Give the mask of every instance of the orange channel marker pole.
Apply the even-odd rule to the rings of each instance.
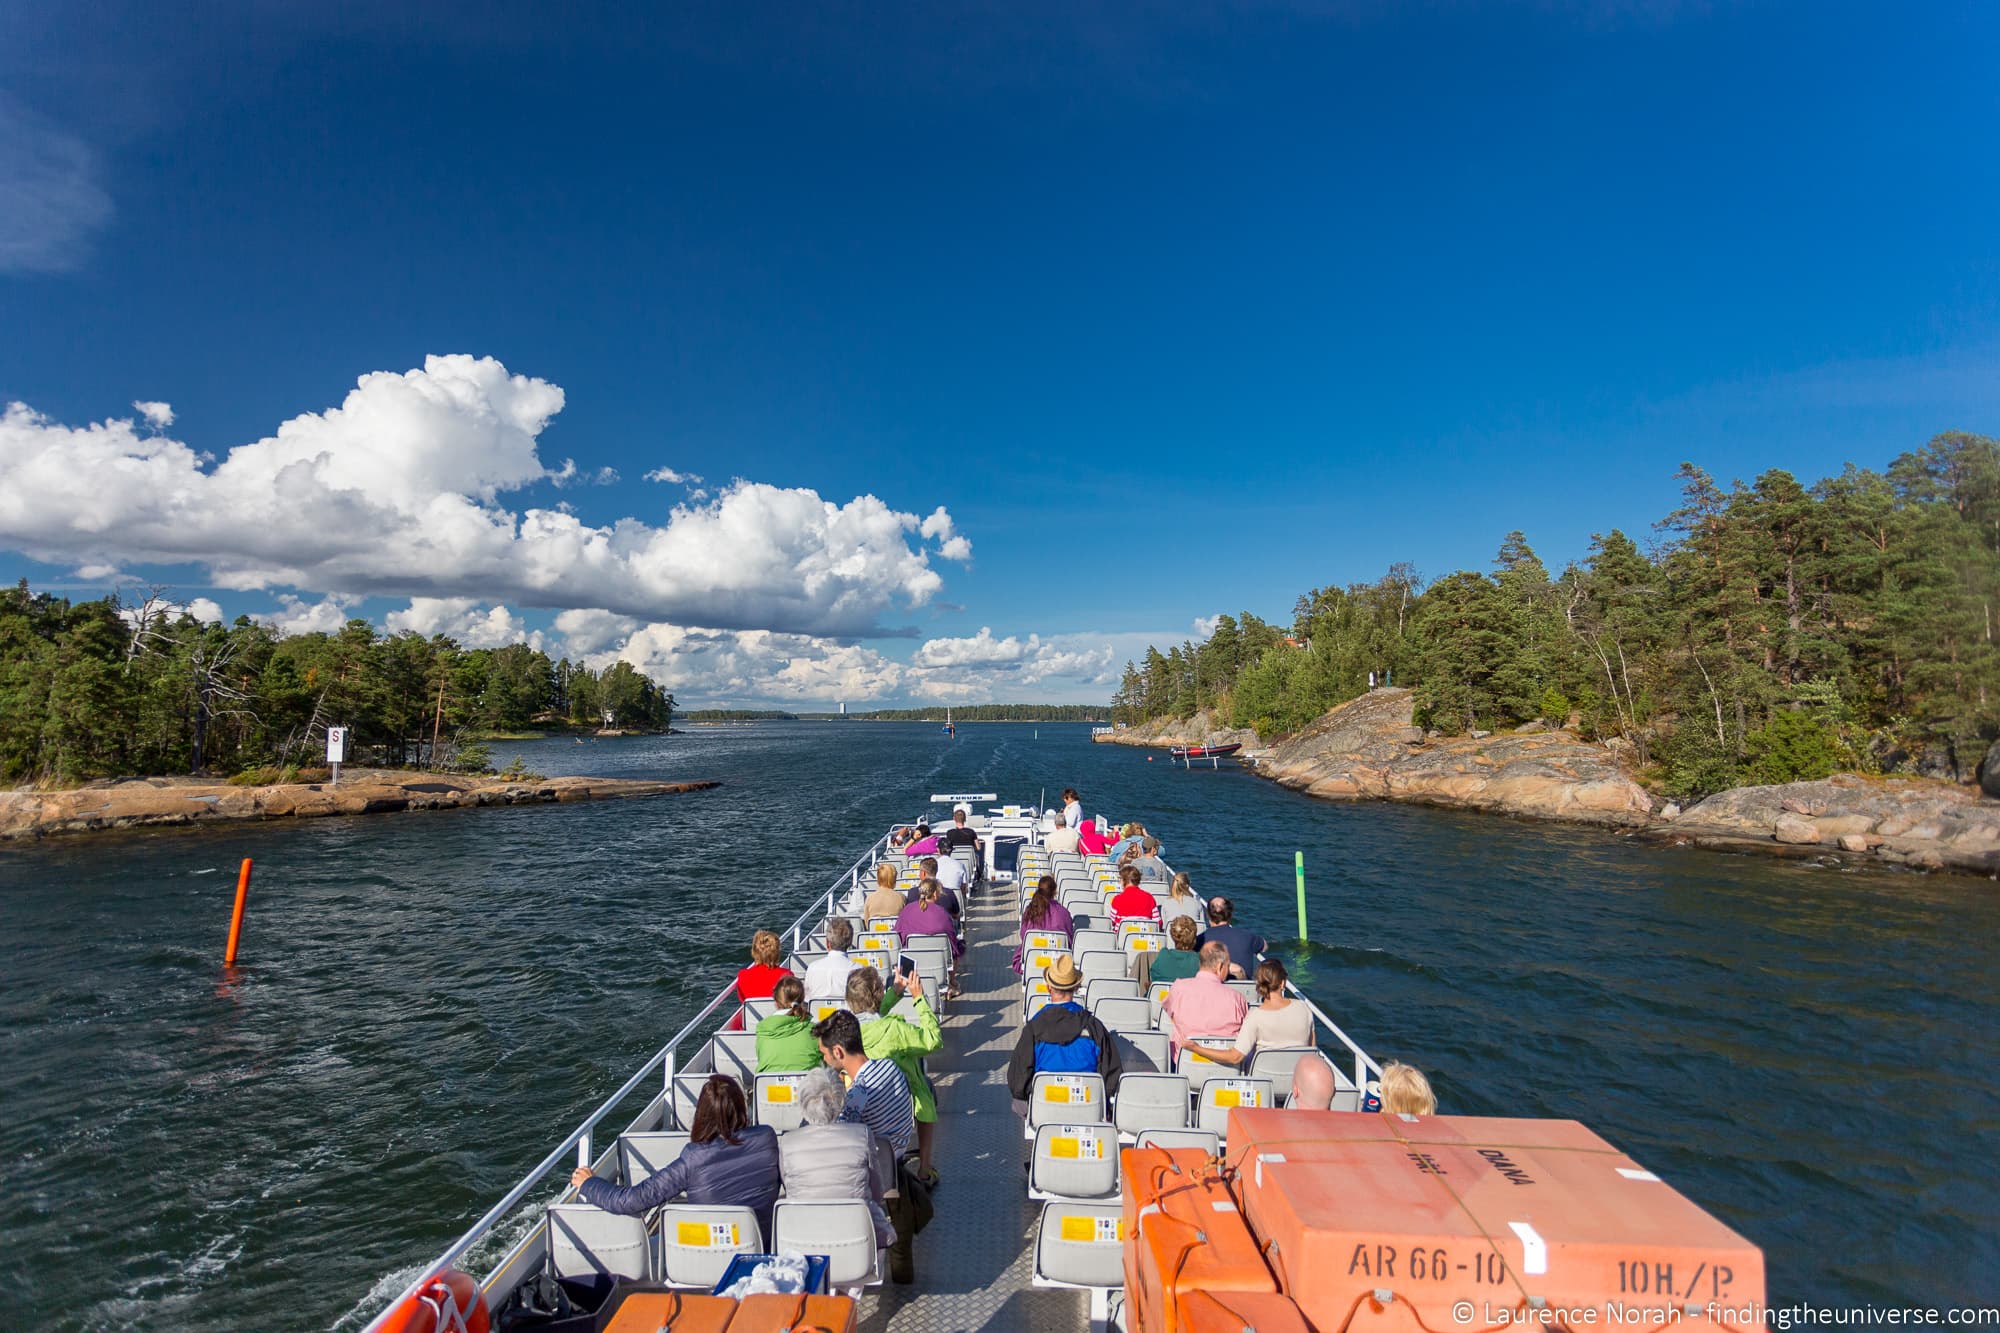
[[[233,912],[224,961],[226,966],[235,965],[253,863],[251,858],[245,858],[242,862],[237,885]]]

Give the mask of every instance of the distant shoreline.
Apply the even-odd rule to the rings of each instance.
[[[358,768],[344,773],[338,788],[329,783],[280,783],[245,786],[178,778],[134,778],[106,784],[61,790],[0,792],[0,844],[133,829],[512,805],[554,804],[687,793],[721,786],[714,780],[669,782],[578,776],[528,779]]]

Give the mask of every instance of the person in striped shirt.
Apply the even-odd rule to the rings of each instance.
[[[915,1102],[902,1069],[891,1059],[866,1056],[860,1022],[852,1012],[843,1009],[831,1014],[813,1027],[825,1063],[848,1080],[848,1089],[839,1120],[863,1124],[874,1137],[887,1141],[898,1158],[913,1147],[916,1135]],[[897,1236],[889,1248],[890,1278],[899,1285],[915,1281],[913,1238],[929,1219],[928,1191],[903,1163],[898,1165],[898,1196],[888,1211]]]

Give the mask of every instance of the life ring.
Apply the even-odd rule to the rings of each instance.
[[[490,1321],[486,1303],[477,1283],[470,1275],[454,1269],[445,1271],[425,1283],[399,1306],[383,1326],[385,1333],[489,1333]]]

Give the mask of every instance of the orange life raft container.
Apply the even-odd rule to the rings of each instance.
[[[1535,1303],[1600,1324],[1710,1320],[1741,1331],[1765,1296],[1762,1252],[1582,1125],[1573,1122],[1321,1112],[1235,1110],[1227,1125],[1236,1197],[1282,1289],[1318,1328],[1481,1328],[1521,1322],[1521,1312]]]
[[[1127,1149],[1120,1155],[1124,1211],[1133,1218],[1124,1253],[1126,1302],[1135,1328],[1146,1333],[1181,1333],[1187,1326],[1180,1313],[1180,1297],[1191,1292],[1274,1294],[1278,1288],[1220,1172],[1209,1170],[1203,1153],[1188,1150]]]
[[[429,1280],[399,1306],[384,1325],[384,1333],[488,1333],[490,1321],[486,1303],[475,1279],[466,1273],[451,1268]]]

